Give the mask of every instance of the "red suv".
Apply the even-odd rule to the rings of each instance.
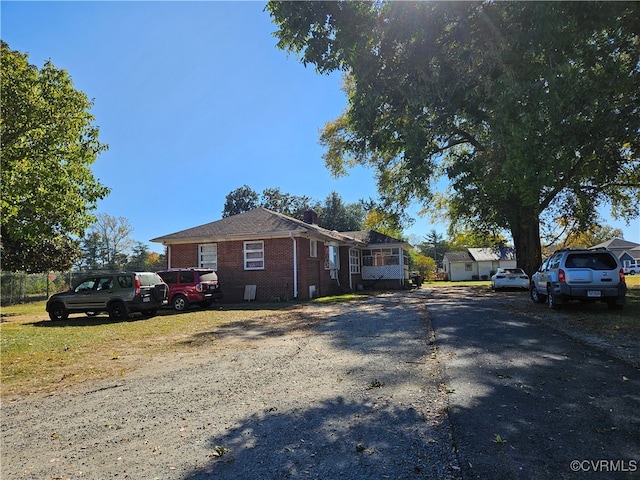
[[[220,285],[216,272],[211,269],[201,268],[188,268],[184,269],[173,269],[157,272],[160,276],[169,287],[169,293],[168,300],[176,311],[183,311],[193,304],[197,304],[206,308],[210,306],[214,301],[223,297],[222,291]]]

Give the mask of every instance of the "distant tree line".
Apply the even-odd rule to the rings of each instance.
[[[314,210],[318,217],[318,225],[329,230],[344,231],[375,230],[401,239],[403,227],[409,225],[411,221],[406,215],[398,213],[375,201],[362,199],[355,203],[344,203],[338,192],[332,191],[323,201],[315,200],[305,195],[299,196],[283,192],[278,188],[267,188],[260,195],[249,186],[245,185],[232,191],[227,195],[222,213],[223,218],[245,212],[257,207],[261,207],[299,219],[303,219],[304,212],[308,209]]]

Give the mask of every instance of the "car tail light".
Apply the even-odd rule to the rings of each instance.
[[[558,281],[561,283],[565,283],[566,281],[566,276],[564,270],[560,269],[558,271]]]
[[[625,278],[624,271],[625,270],[621,269],[619,271],[619,276],[620,282],[625,282]]]
[[[135,296],[139,296],[141,292],[141,283],[139,278],[136,274],[135,277]]]

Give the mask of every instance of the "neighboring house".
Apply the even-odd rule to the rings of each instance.
[[[166,246],[167,268],[190,267],[208,267],[218,271],[225,300],[236,301],[254,298],[263,301],[313,298],[373,286],[384,288],[400,288],[405,286],[409,276],[407,260],[409,244],[376,232],[343,232],[331,231],[318,226],[315,212],[308,210],[303,221],[259,207],[253,210],[185,230],[151,239]]]
[[[640,244],[616,238],[604,242],[589,248],[593,249],[600,248],[606,248],[612,251],[620,260],[624,266],[634,262],[640,262]]]
[[[456,251],[448,252],[444,255],[443,262],[443,269],[447,279],[451,281],[482,280],[487,280],[499,268],[513,268],[517,266],[516,254],[513,248],[469,248],[464,251]]]

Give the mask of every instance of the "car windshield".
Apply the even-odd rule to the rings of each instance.
[[[217,281],[218,279],[217,274],[213,271],[200,271],[200,277],[201,281]]]
[[[524,274],[524,272],[522,269],[518,268],[507,268],[502,270],[502,273],[511,274]]]

